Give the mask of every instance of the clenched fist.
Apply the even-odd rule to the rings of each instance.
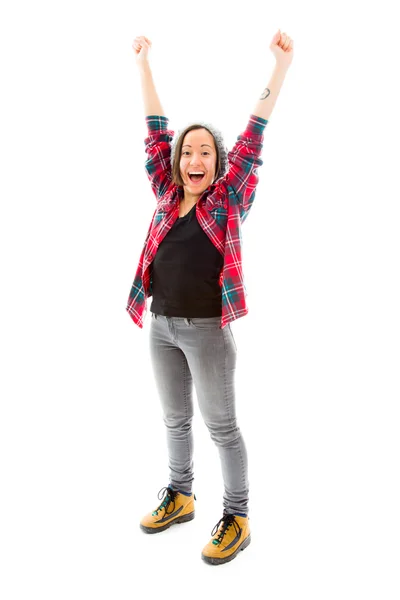
[[[136,62],[138,66],[143,64],[148,63],[149,56],[149,52],[151,48],[152,43],[147,37],[143,36],[139,36],[135,38],[135,39],[132,45],[134,51],[136,55]]]
[[[281,33],[279,29],[278,31],[274,36],[271,43],[270,48],[274,55],[278,64],[289,68],[293,58],[293,41],[285,32]]]

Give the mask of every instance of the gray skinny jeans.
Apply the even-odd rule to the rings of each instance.
[[[218,448],[221,463],[224,486],[223,506],[225,511],[233,514],[238,513],[248,515],[248,468],[246,447],[236,420],[234,381],[237,349],[229,323],[221,330],[221,317],[199,318],[168,317],[151,312],[150,339],[150,355],[157,388],[161,402],[164,422],[166,426],[171,488],[191,494],[194,477],[192,421],[193,415],[193,382],[195,386],[200,411],[212,439]]]

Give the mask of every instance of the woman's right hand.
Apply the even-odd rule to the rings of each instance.
[[[139,36],[135,38],[135,39],[132,45],[134,51],[136,56],[136,63],[139,67],[144,64],[148,64],[149,60],[149,53],[152,43],[147,37],[143,36]]]

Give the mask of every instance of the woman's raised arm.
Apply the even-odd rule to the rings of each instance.
[[[145,116],[156,115],[165,116],[154,83],[148,56],[151,46],[151,41],[144,36],[139,36],[135,38],[132,46],[136,55],[136,63],[138,67],[141,78],[142,93],[143,97]]]
[[[279,29],[271,41],[270,48],[276,59],[276,65],[268,85],[264,90],[252,113],[256,116],[269,120],[271,114],[274,107],[282,85],[293,57],[293,40],[285,33],[281,33]]]

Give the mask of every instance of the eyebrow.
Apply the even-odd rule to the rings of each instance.
[[[202,144],[201,147],[205,146],[209,146],[212,150],[212,147],[208,144]],[[193,146],[186,144],[182,146],[182,148],[186,146],[191,147]]]

